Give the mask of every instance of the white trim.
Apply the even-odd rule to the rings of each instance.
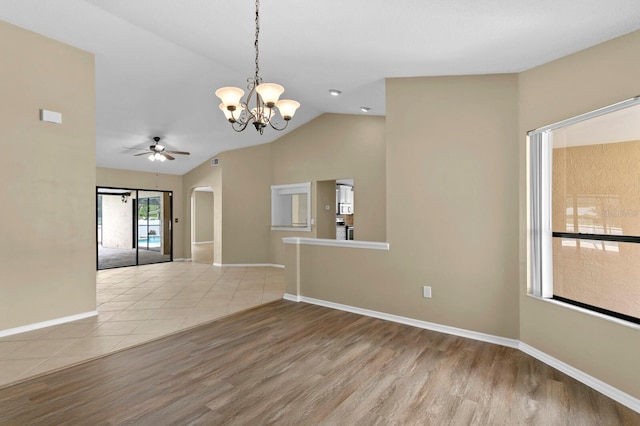
[[[4,337],[16,334],[22,333],[56,325],[79,320],[99,315],[97,314],[99,313],[96,310],[87,312],[40,322],[18,327],[4,330],[0,330],[0,337]]]
[[[539,350],[521,341],[518,348],[523,352],[556,369],[586,385],[636,412],[640,413],[640,400],[590,375]]]
[[[581,313],[599,318],[605,320],[640,331],[640,324],[633,323],[625,320],[584,308],[568,303],[553,299],[549,298],[541,297],[536,296],[532,294],[527,294],[528,297],[541,301],[553,304],[559,306],[563,308],[570,309]]]
[[[176,258],[178,259],[173,259],[174,262],[190,262],[193,260],[190,258]],[[141,266],[143,265],[138,265]]]
[[[214,261],[213,266],[220,267],[269,267],[280,268],[284,269],[285,267],[284,265],[278,264],[263,263],[255,264],[227,264],[215,263]]]
[[[283,296],[283,299],[295,302],[300,302],[301,300],[302,299],[298,296],[287,293],[286,292]]]
[[[519,341],[498,336],[438,324],[382,312],[322,300],[303,296],[298,296],[299,301],[344,311],[354,313],[398,323],[439,332],[486,342],[514,348],[518,348]],[[296,296],[289,295],[291,298]]]
[[[283,299],[295,302],[303,302],[389,321],[481,341],[500,345],[517,349],[562,372],[636,412],[640,413],[640,400],[606,383],[527,344],[516,339],[511,339],[443,325],[371,310],[312,298],[284,293]]]
[[[271,230],[273,231],[277,231],[298,232],[311,232],[311,227],[309,224],[308,226],[300,227],[275,226],[271,226]]]
[[[271,186],[271,190],[276,191],[278,195],[290,195],[302,193],[304,192],[300,190],[311,190],[311,182],[303,182],[303,183],[272,185]]]
[[[203,241],[199,242],[194,242],[190,243],[193,245],[204,244],[212,244],[215,242],[213,241]]]
[[[311,208],[311,182],[303,182],[305,183],[275,185],[271,185],[271,231],[290,231],[311,232],[312,219]],[[281,195],[293,195],[296,194],[307,194],[306,207],[307,214],[306,219],[306,226],[292,227],[291,203],[286,203],[283,201],[276,201]],[[288,207],[284,208],[284,213],[282,212],[283,204],[287,204]]]
[[[531,130],[526,134],[530,135],[536,133],[544,132],[564,127],[606,114],[620,110],[640,103],[640,95],[635,96],[635,97],[604,107],[567,119],[545,126]]]
[[[288,237],[281,238],[285,244],[308,245],[330,246],[335,247],[360,248],[363,249],[390,250],[390,246],[389,243],[383,242],[372,242],[368,241],[346,240],[323,239],[315,238]]]

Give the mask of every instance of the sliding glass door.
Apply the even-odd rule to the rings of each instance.
[[[138,190],[136,224],[137,233],[138,265],[152,263],[167,262],[172,260],[172,240],[171,236],[172,206],[172,199],[171,192],[155,191],[146,191]]]
[[[138,244],[138,248],[145,250],[161,252],[161,224],[162,220],[161,209],[161,198],[159,197],[147,197],[138,199],[137,208]]]
[[[104,269],[172,261],[172,191],[150,191],[138,189],[112,188],[98,187],[97,195],[97,269]]]

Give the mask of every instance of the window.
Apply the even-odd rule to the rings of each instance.
[[[639,97],[529,132],[529,174],[528,178],[529,212],[529,293],[535,296],[554,299],[607,315],[640,324],[640,223],[640,124],[640,99]]]
[[[311,231],[311,219],[310,215],[311,209],[310,205],[311,197],[310,191],[311,183],[307,183],[280,185],[275,185],[271,186],[271,226],[273,230]]]

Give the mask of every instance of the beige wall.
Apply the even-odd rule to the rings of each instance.
[[[96,171],[95,185],[103,187],[127,188],[166,191],[173,191],[173,212],[174,222],[172,223],[173,229],[173,255],[174,259],[182,259],[189,256],[185,254],[184,245],[184,239],[185,229],[189,231],[187,216],[184,212],[183,177],[176,175],[133,171],[98,167]],[[177,217],[179,223],[174,223]]]
[[[213,211],[214,205],[213,192],[203,191],[194,191],[193,201],[195,221],[193,229],[194,229],[194,242],[208,242],[213,241]]]
[[[640,399],[640,371],[637,367],[637,355],[640,351],[640,331],[626,326],[544,302],[527,296],[526,255],[526,200],[525,135],[526,131],[549,124],[617,102],[640,94],[640,57],[637,53],[640,48],[640,32],[636,32],[522,73],[520,77],[520,215],[521,225],[520,240],[520,337],[522,341]]]
[[[95,103],[94,58],[91,54],[0,21],[0,177],[2,184],[0,188],[0,236],[0,330],[7,329],[95,310],[95,238]],[[40,108],[62,112],[62,125],[38,121]]]
[[[199,166],[193,169],[183,176],[183,203],[186,208],[185,213],[184,229],[191,229],[192,212],[190,211],[191,201],[195,188],[200,187],[210,187],[213,191],[213,220],[214,264],[222,264],[221,254],[223,229],[222,231],[222,166],[211,167],[209,159]],[[185,253],[185,258],[191,258],[191,233],[188,232],[184,234],[183,244]]]
[[[328,180],[326,181],[318,181],[316,184],[316,212],[315,216],[316,232],[317,238],[334,239],[336,238],[336,180]],[[325,208],[329,205],[329,209]]]
[[[316,237],[316,225],[312,226],[312,232],[292,232],[270,231],[270,185],[277,184],[312,182],[312,194],[311,205],[312,217],[316,219],[316,181],[334,180],[341,178],[353,178],[355,182],[358,207],[356,222],[358,239],[376,241],[386,240],[385,207],[386,189],[384,129],[384,117],[325,114],[271,143],[225,152],[218,155],[220,165],[211,168],[209,160],[184,176],[184,191],[190,198],[190,192],[197,186],[211,186],[214,190],[214,262],[225,264],[248,264],[261,263],[284,264],[284,247],[282,236]]]
[[[205,186],[213,188],[214,194],[214,264],[256,264],[269,263],[268,243],[270,228],[270,183],[271,175],[270,146],[266,144],[225,152],[218,155],[219,165],[212,168],[209,160],[183,176],[185,192],[190,198],[194,188]]]
[[[222,171],[222,188],[224,195],[222,202],[222,227],[224,231],[222,238],[222,264],[258,264],[269,263],[270,207],[270,198],[271,156],[270,143],[257,146],[225,152],[219,155]]]
[[[387,81],[386,132],[387,238],[391,251],[311,246],[300,246],[300,292],[305,296],[510,338],[518,338],[518,290],[517,286],[518,214],[517,75],[391,79]],[[422,298],[422,285],[432,286],[433,299]],[[293,246],[287,248],[287,259],[295,259]],[[293,289],[293,283],[287,283],[287,292]],[[358,197],[358,214],[362,200]]]
[[[324,114],[272,143],[273,184],[312,182],[312,217],[316,218],[317,206],[316,181],[353,178],[354,182],[357,210],[354,216],[354,225],[358,241],[385,241],[387,237],[386,230],[386,210],[385,124],[385,117],[373,116]],[[270,241],[271,263],[284,264],[284,246],[281,239],[288,236],[307,237],[316,237],[317,227],[312,225],[312,232],[272,232]]]
[[[512,74],[498,75],[394,79],[387,80],[387,235],[391,246],[392,266],[400,274],[395,285],[403,288],[407,306],[412,306],[411,310],[395,308],[408,316],[434,322],[511,338],[518,337],[517,269],[518,249],[518,143],[518,76]],[[431,285],[433,294],[431,301],[420,298],[422,285]]]

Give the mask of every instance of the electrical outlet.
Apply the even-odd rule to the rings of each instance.
[[[431,287],[429,286],[423,286],[423,297],[426,298],[431,298],[432,296]]]

